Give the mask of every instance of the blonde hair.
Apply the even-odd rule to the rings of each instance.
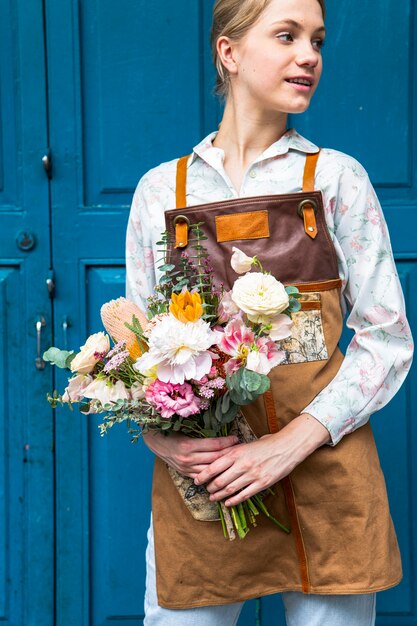
[[[271,0],[216,0],[213,11],[213,18],[210,38],[213,60],[215,66],[217,71],[216,86],[215,90],[216,94],[224,98],[227,96],[229,87],[229,75],[222,63],[217,52],[217,41],[219,37],[226,36],[233,40],[238,41],[243,37],[258,19]],[[323,18],[325,17],[325,0],[317,0],[322,8]]]

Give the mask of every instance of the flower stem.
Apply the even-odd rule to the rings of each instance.
[[[271,515],[266,507],[263,503],[261,499],[257,493],[253,498],[261,511],[274,523],[282,530],[289,535],[290,531],[290,530],[282,524],[274,517]]]

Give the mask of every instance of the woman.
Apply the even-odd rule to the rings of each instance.
[[[271,394],[245,414],[259,440],[239,446],[233,437],[203,440],[149,433],[144,440],[157,456],[154,479],[153,518],[149,534],[145,625],[235,624],[245,599],[282,591],[288,624],[300,626],[370,625],[375,621],[375,592],[395,585],[401,580],[401,563],[384,487],[368,417],[388,402],[403,382],[411,362],[412,342],[386,228],[378,200],[363,167],[351,157],[335,150],[319,148],[287,126],[287,114],[305,112],[321,77],[322,65],[321,51],[324,35],[324,0],[216,0],[212,31],[213,54],[218,73],[218,91],[226,100],[221,127],[198,144],[190,157],[162,164],[143,176],[134,195],[127,233],[127,295],[143,307],[157,279],[154,261],[167,210],[203,206],[206,217],[213,212],[236,210],[240,221],[255,216],[250,198],[269,198],[261,217],[275,224],[268,236],[261,231],[249,240],[238,234],[234,244],[270,257],[270,270],[281,281],[303,285],[307,299],[316,302],[316,329],[323,341],[319,354],[310,347],[318,338],[305,342],[303,356],[271,371]],[[222,543],[215,525],[192,519],[168,477],[167,465],[205,485],[213,500],[226,499],[226,505],[234,505],[274,484],[275,496],[268,505],[290,524],[293,532],[288,537],[263,521],[242,542]],[[344,310],[355,333],[344,360],[337,348]],[[296,224],[298,239],[289,263],[287,254]],[[278,241],[285,230],[288,239]]]

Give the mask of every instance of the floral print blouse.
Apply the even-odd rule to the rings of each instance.
[[[336,376],[304,410],[323,424],[329,431],[332,445],[338,444],[341,438],[367,422],[371,414],[386,405],[402,384],[411,365],[413,345],[410,329],[406,319],[404,300],[392,253],[387,227],[378,199],[366,172],[359,162],[340,151],[323,148],[318,160],[314,187],[322,191],[327,225],[336,250],[339,272],[342,281],[341,300],[342,310],[347,314],[346,323],[355,333],[348,347],[344,361]],[[246,172],[239,192],[234,188],[223,166],[224,151],[211,144],[218,131],[211,133],[196,146],[188,162],[187,183],[187,206],[240,197],[301,192],[306,153],[317,152],[318,147],[292,129],[288,129],[283,136],[256,158]],[[159,277],[155,265],[158,252],[156,244],[165,228],[164,211],[175,208],[175,186],[177,158],[149,170],[140,180],[133,196],[126,237],[126,295],[146,311],[146,301]]]

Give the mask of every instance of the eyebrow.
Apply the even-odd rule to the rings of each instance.
[[[273,23],[272,25],[283,24],[287,24],[301,30],[303,28],[301,24],[291,19],[282,19],[284,20],[279,20]],[[325,32],[325,28],[326,27],[322,26],[317,28],[314,32]]]

